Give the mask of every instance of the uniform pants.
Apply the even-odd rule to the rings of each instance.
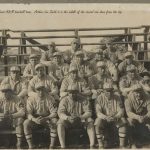
[[[5,119],[0,121],[0,131],[4,130],[8,130],[12,129],[12,131],[15,127],[16,133],[17,138],[22,138],[24,135],[23,126],[24,118],[18,118],[16,119]]]
[[[97,139],[102,139],[104,135],[104,131],[107,126],[111,124],[116,126],[118,130],[119,134],[120,139],[121,138],[125,138],[127,133],[127,123],[125,118],[122,118],[116,122],[111,122],[111,123],[106,121],[106,120],[98,118],[97,118],[95,122],[95,127]]]
[[[39,125],[34,122],[30,120],[29,119],[25,120],[24,125],[24,132],[27,140],[32,138],[32,131],[34,128],[41,127],[45,127],[50,129],[50,136],[56,138],[57,134],[57,118],[52,118],[54,119],[51,119],[49,123]]]

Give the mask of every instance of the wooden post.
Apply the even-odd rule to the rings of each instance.
[[[136,50],[140,51],[138,53],[138,60],[144,60],[144,55],[145,55],[143,51],[142,53],[142,48],[141,43],[138,43],[138,49]]]
[[[27,62],[27,60],[24,60],[24,56],[18,56],[18,60],[17,63],[20,64],[24,63],[25,65]],[[18,48],[18,54],[22,54],[26,53],[26,47],[21,46]],[[24,32],[21,32],[21,34],[20,45],[25,45],[26,44],[26,40],[21,37],[24,37],[25,36]],[[21,68],[20,66],[20,70],[23,70]]]
[[[136,42],[132,44],[132,50],[133,52],[138,50],[139,48],[139,44],[140,43]],[[135,60],[138,60],[138,56],[139,56],[138,52],[135,52]]]
[[[124,32],[126,33],[124,34],[129,34],[130,32],[130,28],[125,28]],[[125,42],[128,42],[129,40],[129,36],[126,36],[125,38]],[[126,43],[125,46],[128,51],[128,43]]]
[[[148,34],[149,30],[149,27],[147,26],[145,26],[144,33],[145,33],[144,37],[144,41],[148,41],[149,39],[147,38],[149,38]],[[143,62],[145,67],[149,70],[150,69],[149,65],[150,67],[150,63],[148,62]],[[148,52],[144,52],[144,57],[143,55],[144,59],[144,60],[148,60]],[[144,43],[144,50],[148,50],[148,43]]]
[[[75,38],[79,38],[78,31],[79,30],[75,30],[75,32],[74,30]]]
[[[144,41],[148,41],[148,37],[149,27],[146,26],[144,30],[145,35],[144,36]],[[148,50],[148,43],[144,43],[144,50]],[[144,56],[144,60],[147,60],[148,59],[148,55],[145,51]]]
[[[22,47],[21,50],[21,54],[26,54],[27,53],[26,48],[27,47]],[[20,57],[24,60],[24,64],[27,64],[27,61],[26,56],[24,56]],[[21,44],[22,43],[24,45],[26,45],[26,40],[22,38]],[[21,32],[21,37],[25,37],[25,33],[23,32]]]
[[[23,50],[23,47],[21,46],[18,48],[18,54],[22,54]],[[18,56],[18,64],[21,64],[22,62],[22,56]],[[21,45],[22,45],[22,38],[19,40],[20,44]],[[21,38],[22,36],[22,31],[21,33]]]
[[[74,33],[75,34],[75,38],[79,39],[80,43],[80,48],[83,48],[83,44],[82,46],[79,35],[78,30],[75,30]]]
[[[133,52],[139,50],[139,47],[140,43],[136,42],[136,36],[134,35],[132,35],[132,37],[130,41],[135,42],[129,45],[133,46],[132,47],[132,50]],[[135,60],[138,60],[139,53],[137,52],[135,52]]]
[[[7,42],[7,38],[6,37],[7,31],[5,30],[2,31],[2,36],[4,37],[1,38],[1,42],[3,46],[3,54],[5,52],[7,55],[7,47],[6,49]],[[4,65],[8,65],[8,56],[4,56]],[[8,67],[4,67],[5,76],[8,76]]]

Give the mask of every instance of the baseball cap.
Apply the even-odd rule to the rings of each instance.
[[[59,52],[55,52],[53,55],[53,57],[57,56],[61,56],[63,55]]]
[[[35,70],[37,70],[39,68],[44,68],[45,66],[46,65],[40,63],[35,66]]]
[[[75,56],[84,56],[84,53],[81,51],[77,51],[76,53],[75,51]]]
[[[105,67],[105,63],[102,61],[98,61],[96,65],[98,67]]]
[[[131,87],[132,89],[132,91],[138,91],[142,90],[142,86],[140,84],[136,84]]]
[[[12,66],[10,69],[10,71],[18,71],[19,73],[20,69],[18,66]]]
[[[104,83],[103,89],[106,90],[113,90],[114,89],[112,84],[108,83]]]
[[[69,70],[69,74],[70,73],[74,71],[78,71],[77,67],[75,66],[70,66]]]
[[[46,87],[45,86],[43,83],[38,83],[35,85],[35,89],[38,90]]]
[[[132,56],[133,56],[133,53],[131,51],[127,51],[124,56],[125,56],[125,58]]]
[[[39,55],[37,54],[30,54],[29,59],[36,58],[38,58]]]
[[[76,38],[75,37],[71,43],[80,43],[80,39]]]
[[[126,67],[126,71],[135,71],[136,69],[135,65],[129,65]]]
[[[12,90],[10,84],[3,84],[0,86],[0,90],[3,92],[10,90]]]
[[[68,92],[78,92],[79,90],[79,86],[78,88],[77,84],[72,84],[68,86]]]

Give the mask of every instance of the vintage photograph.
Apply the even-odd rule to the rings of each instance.
[[[56,4],[1,4],[0,7],[0,106],[0,149],[109,149],[121,149],[150,148],[150,4],[84,4],[76,3],[78,4]]]

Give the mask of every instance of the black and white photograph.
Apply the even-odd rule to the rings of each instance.
[[[42,4],[1,4],[0,7],[0,106],[0,149],[125,149],[150,148],[150,4],[131,4],[81,3],[72,4],[70,3],[48,3]]]

